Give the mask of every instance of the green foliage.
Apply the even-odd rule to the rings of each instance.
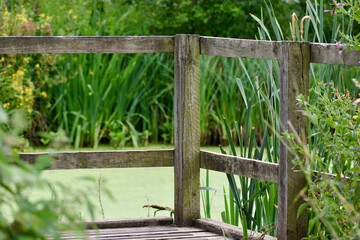
[[[360,123],[358,115],[357,104],[353,100],[356,96],[349,93],[341,94],[334,88],[332,83],[327,83],[319,82],[310,90],[317,96],[316,99],[310,100],[301,95],[298,97],[299,105],[303,114],[309,117],[311,124],[311,133],[308,140],[308,145],[304,144],[295,133],[286,134],[287,138],[291,140],[291,148],[296,156],[294,162],[302,167],[306,176],[308,184],[308,194],[305,199],[309,208],[310,215],[309,228],[309,237],[317,237],[336,239],[355,239],[360,237],[360,185],[358,181],[360,176]],[[328,177],[326,173],[334,174],[334,177]],[[313,170],[318,170],[317,174],[313,174]],[[300,212],[306,207],[302,206]]]
[[[225,37],[248,38],[254,38],[256,31],[256,23],[252,22],[249,13],[260,14],[259,1],[253,0],[249,1],[215,0],[210,1],[206,0],[171,0],[160,0],[154,1],[148,0],[142,1],[137,0],[133,1],[136,8],[140,11],[147,9],[150,11],[143,11],[141,17],[149,30],[151,34],[162,35],[171,35],[180,33],[197,34],[208,36]],[[301,11],[303,3],[297,3],[282,1],[277,1],[276,5],[276,12],[281,13],[280,22],[286,25],[292,11]],[[287,15],[282,13],[288,13]]]
[[[340,0],[339,4],[338,2],[333,1],[334,7],[332,11],[335,13],[341,13],[346,16],[348,17],[349,23],[349,28],[352,28],[352,26],[357,26],[359,25],[360,21],[360,16],[359,3],[358,1],[348,0]],[[347,45],[348,49],[352,49],[353,48],[357,50],[360,50],[360,34],[358,26],[355,30],[355,31],[346,32],[342,31],[341,33],[342,37],[346,39],[347,41]],[[354,24],[354,22],[356,23],[358,24]]]
[[[93,216],[93,205],[87,197],[89,189],[72,189],[71,187],[58,184],[51,184],[42,178],[42,172],[51,165],[52,161],[49,157],[40,157],[35,164],[31,165],[21,161],[15,149],[24,144],[24,140],[18,136],[26,125],[22,115],[18,112],[14,113],[10,119],[0,106],[0,207],[1,211],[0,218],[0,239],[46,239],[50,236],[55,239],[60,239],[61,235],[60,231],[69,230],[82,231],[86,225],[81,223],[81,215],[77,212],[80,207],[86,206],[91,216]],[[32,194],[39,191],[48,193],[48,197],[41,198]]]
[[[25,136],[33,145],[51,144],[42,137],[45,131],[53,135],[60,135],[65,132],[68,144],[73,145],[77,148],[81,146],[92,146],[96,148],[100,143],[110,143],[117,148],[129,143],[135,145],[161,141],[167,143],[173,143],[173,64],[172,57],[164,54],[145,55],[99,54],[95,55],[33,55],[29,56],[17,55],[18,62],[13,64],[13,70],[7,70],[9,56],[4,56],[3,71],[7,78],[3,83],[4,98],[0,100],[9,113],[18,106],[25,108],[31,118],[32,123],[26,130]],[[156,3],[152,1],[110,1],[100,0],[92,2],[83,0],[69,1],[50,1],[38,0],[31,3],[23,1],[7,1],[2,4],[3,10],[7,7],[9,12],[26,10],[26,17],[36,28],[36,32],[23,33],[21,26],[25,24],[19,18],[18,31],[7,32],[7,35],[110,35],[174,34],[182,32],[188,26],[194,26],[191,30],[205,35],[224,36],[253,37],[253,26],[244,28],[244,24],[232,24],[236,22],[250,22],[248,12],[260,9],[255,7],[257,1],[239,2],[228,1],[222,2],[218,1],[215,5],[207,1],[199,1],[193,9],[188,1],[180,1],[173,6],[168,1],[160,1]],[[240,93],[232,90],[237,88],[235,78],[261,78],[267,73],[253,72],[252,61],[244,60],[239,64],[239,60],[203,56],[201,63],[201,99],[203,103],[201,107],[201,132],[203,144],[211,144],[226,143],[226,138],[223,134],[225,127],[219,116],[224,115],[229,119],[230,128],[234,129],[233,121],[245,122],[244,111],[237,112],[233,110],[244,106]],[[18,84],[23,88],[31,88],[32,97],[25,95],[19,100],[23,93],[11,92],[5,89],[12,90],[12,74],[16,74],[22,65],[18,63],[25,60],[30,62],[24,68],[22,79]],[[291,8],[298,9],[297,4],[289,4],[281,1],[273,11],[288,9],[289,13],[283,20],[290,16]],[[244,86],[244,93],[250,96],[253,88],[249,81]],[[167,23],[175,18],[179,20],[177,29]],[[207,24],[191,24],[196,17],[196,23],[203,16]],[[256,121],[259,117],[256,109],[251,116],[252,121]],[[182,14],[187,15],[187,20],[183,22],[181,16],[172,18],[172,15]],[[261,129],[256,135],[258,140],[262,134]],[[171,33],[166,29],[180,31]],[[246,66],[249,72],[240,69]],[[233,103],[231,107],[224,103]],[[241,104],[235,103],[236,98]],[[173,7],[180,10],[175,12]]]
[[[239,91],[241,92],[246,104],[246,113],[245,128],[240,127],[235,122],[235,136],[238,136],[239,148],[237,152],[233,141],[234,137],[232,134],[225,118],[223,119],[230,146],[230,154],[235,156],[266,161],[278,161],[277,146],[278,139],[276,134],[272,134],[267,128],[277,129],[277,116],[275,111],[278,99],[277,93],[272,89],[277,87],[274,83],[270,84],[271,91],[266,90],[265,83],[259,86],[259,82],[255,82],[256,90],[254,89],[255,93],[251,96],[246,97],[243,88],[243,83],[238,80]],[[229,203],[224,196],[225,206],[225,210],[222,215],[224,221],[237,226],[240,222],[245,232],[248,229],[263,232],[267,230],[268,234],[275,235],[276,230],[277,212],[276,206],[277,202],[277,187],[275,184],[239,176],[239,187],[234,175],[227,174],[229,185],[230,198]],[[263,136],[260,146],[255,139],[255,129],[250,117],[253,107],[257,107],[262,110],[262,105],[265,105],[267,110],[260,114],[262,124],[259,126],[263,131]],[[270,96],[265,93],[271,92]],[[221,151],[226,154],[224,150]]]
[[[47,130],[47,117],[43,114],[49,106],[47,93],[44,89],[60,82],[61,80],[53,76],[55,63],[58,59],[56,55],[2,55],[0,58],[1,63],[0,68],[0,85],[1,105],[10,114],[17,109],[22,109],[26,117],[31,123],[26,134],[26,137],[36,142],[37,138],[35,131],[42,131]],[[0,36],[47,36],[52,34],[52,30],[50,22],[52,18],[42,13],[40,14],[34,11],[27,5],[13,5],[9,9],[5,7],[0,9],[0,22],[1,26],[0,31]]]

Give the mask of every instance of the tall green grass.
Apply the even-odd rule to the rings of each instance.
[[[160,69],[166,55],[136,55],[130,56],[123,54],[97,54],[95,55],[88,55],[66,56],[63,68],[59,66],[59,75],[68,79],[64,84],[52,87],[52,95],[57,99],[51,110],[55,113],[54,125],[64,129],[76,147],[88,144],[96,148],[103,137],[109,139],[117,146],[123,146],[128,139],[136,146],[141,139],[146,140],[153,134],[157,136],[159,131],[153,122],[166,125],[167,117],[172,109],[172,105],[167,104],[165,99],[173,97],[171,69],[164,68]],[[160,113],[165,117],[159,118]],[[172,129],[163,129],[168,132]]]
[[[235,126],[235,130],[228,126],[229,121],[224,120],[225,129],[231,148],[230,154],[236,155],[234,139],[234,134],[238,139],[240,156],[273,162],[278,162],[278,145],[279,139],[275,133],[279,132],[279,62],[257,60],[250,64],[244,64],[245,60],[239,59],[246,78],[240,78],[237,83],[245,105],[246,116],[245,125]],[[264,228],[270,229],[270,235],[276,234],[276,228],[273,228],[277,219],[277,185],[262,183],[260,181],[241,177],[236,181],[234,176],[228,174],[230,199],[225,198],[225,210],[223,216],[224,221],[236,225],[241,224],[244,229],[264,231]],[[293,36],[304,41],[325,42],[331,42],[335,39],[342,42],[339,31],[351,34],[351,19],[348,23],[342,15],[332,17],[332,32],[331,37],[325,36],[324,21],[331,16],[324,16],[324,1],[309,1],[307,3],[306,13],[312,20],[305,20],[304,27],[301,31],[299,21],[295,21],[295,32],[289,36],[283,36],[282,26],[279,25],[270,2],[265,1],[265,10],[271,21],[271,28],[267,28],[264,23],[264,15],[252,17],[259,23],[259,39],[272,41],[271,36],[275,36],[275,40],[280,41],[285,40],[294,40]],[[356,94],[358,90],[350,85],[351,78],[360,76],[357,67],[349,67],[315,64],[311,64],[311,86],[318,82],[328,82],[332,81],[340,93],[349,90],[352,94]],[[320,155],[323,153],[321,136],[316,136],[316,130],[310,125],[310,134],[313,138],[308,147]],[[254,140],[256,130],[253,126],[261,129],[256,132],[262,132],[263,136],[259,144]],[[310,94],[311,101],[316,101],[316,95]],[[310,220],[315,216],[310,215]],[[294,27],[290,24],[290,28]]]

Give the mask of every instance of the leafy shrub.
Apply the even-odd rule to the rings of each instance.
[[[349,93],[341,94],[333,87],[332,83],[328,83],[318,82],[310,91],[318,97],[311,102],[302,95],[298,97],[300,107],[303,114],[309,117],[312,126],[308,146],[301,142],[296,134],[291,133],[286,135],[293,142],[292,149],[297,155],[293,162],[302,167],[306,176],[308,184],[308,195],[304,195],[306,203],[300,207],[298,214],[308,206],[310,214],[309,229],[309,235],[323,238],[340,239],[360,238],[360,186],[359,182],[360,176],[360,121],[359,121],[357,104],[360,100],[354,101],[355,96]],[[334,174],[334,177],[329,177],[328,173]],[[360,85],[354,80],[354,81],[360,89]],[[317,169],[318,173],[312,171]]]
[[[50,236],[55,239],[60,239],[61,236],[60,231],[67,230],[74,230],[79,231],[85,228],[84,224],[80,224],[81,216],[77,211],[80,207],[87,206],[92,217],[92,204],[87,197],[89,189],[82,189],[70,190],[68,186],[51,184],[41,178],[43,170],[52,164],[50,157],[42,157],[33,165],[28,164],[21,161],[15,149],[25,142],[19,136],[26,125],[23,116],[18,113],[13,113],[11,120],[0,106],[0,207],[1,211],[0,216],[0,239],[46,239]],[[33,195],[34,192],[44,192],[49,193],[48,198]]]
[[[16,109],[20,109],[25,112],[25,116],[32,124],[26,129],[26,136],[33,141],[37,141],[36,131],[46,131],[48,126],[47,119],[41,112],[47,112],[45,111],[49,106],[48,95],[45,89],[62,81],[54,76],[54,65],[58,58],[56,55],[39,55],[4,55],[0,56],[1,65],[0,66],[0,102],[3,108],[10,114]],[[52,35],[51,18],[43,13],[36,13],[27,5],[13,5],[11,9],[5,8],[0,8],[0,22],[1,26],[0,31],[0,36],[45,36]]]
[[[150,0],[132,1],[137,9],[142,12],[140,17],[146,25],[151,34],[164,34],[169,35],[182,33],[197,34],[208,36],[223,37],[253,38],[257,32],[256,24],[248,13],[253,13],[257,15],[262,15],[262,10],[258,0],[247,1],[215,0],[210,1],[206,0],[160,0],[154,1]],[[288,25],[292,11],[302,12],[301,8],[304,9],[305,3],[294,3],[287,1],[276,1],[275,10],[278,16],[280,16],[279,21],[282,25]],[[143,9],[149,9],[149,11],[143,11]],[[287,15],[282,13],[288,13]]]

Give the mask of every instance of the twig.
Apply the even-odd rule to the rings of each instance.
[[[100,190],[101,188],[101,173],[100,176],[98,179],[98,190],[99,202],[101,210],[101,212],[103,219],[105,219],[103,205],[102,203]]]

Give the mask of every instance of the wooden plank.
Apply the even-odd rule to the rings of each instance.
[[[174,40],[174,36],[145,36],[113,37],[105,36],[107,37],[91,36],[39,36],[35,37],[0,37],[0,54],[25,54],[48,53],[148,53],[173,52]]]
[[[338,47],[334,44],[314,43],[310,43],[311,57],[311,62],[314,63],[335,64],[338,65],[345,65],[360,66],[359,59],[360,61],[360,52],[355,50],[351,51],[352,52],[347,52],[346,47]],[[340,56],[339,51],[341,51],[341,55]]]
[[[128,237],[135,236],[142,237],[146,236],[150,237],[156,235],[160,236],[169,235],[175,235],[181,233],[185,233],[189,235],[193,235],[195,233],[204,233],[205,231],[201,229],[195,228],[181,228],[173,227],[164,226],[160,227],[149,227],[127,228],[117,228],[107,229],[91,230],[87,230],[83,233],[88,237],[93,237],[97,236],[106,237]],[[79,238],[80,234],[76,232],[69,232],[71,233],[63,232],[61,239],[74,239]],[[213,236],[216,234],[212,233],[210,234]]]
[[[53,158],[53,164],[50,169],[75,169],[98,168],[118,168],[141,167],[164,167],[173,166],[173,158],[174,150],[138,150],[136,151],[91,151],[69,152],[47,153],[19,153],[20,159],[29,163],[35,163],[38,157],[47,155]]]
[[[192,225],[194,221],[200,217],[200,48],[198,35],[188,35],[182,34],[175,36],[175,47],[174,51],[175,59],[174,69],[175,77],[175,120],[174,141],[175,149],[174,156],[175,186],[175,222],[179,227]]]
[[[306,96],[308,94],[310,78],[309,72],[310,68],[310,48],[309,43],[303,42],[283,42],[281,59],[280,84],[280,134],[289,129],[288,124],[291,123],[297,133],[302,138],[302,142],[306,144],[306,135],[307,119],[299,113],[294,111],[297,109],[296,102],[296,97],[301,93]],[[304,174],[292,164],[293,156],[287,151],[286,142],[280,141],[279,158],[279,188],[278,192],[279,196],[278,221],[278,239],[300,239],[307,236],[307,213],[305,210],[299,218],[296,218],[298,208],[303,202],[301,198],[297,201],[295,201],[299,193],[306,185],[306,180]]]
[[[240,39],[226,38],[210,37],[206,37],[200,36],[201,50],[201,54],[208,55],[228,57],[232,57],[239,58],[237,57],[250,58],[262,59],[279,60],[280,58],[280,54],[281,42],[272,41]]]
[[[208,232],[200,232],[198,233],[173,233],[167,234],[151,235],[139,236],[120,236],[122,235],[114,236],[98,236],[95,238],[99,240],[118,239],[116,240],[125,239],[143,239],[150,240],[155,239],[153,240],[163,239],[161,240],[170,239],[195,239],[199,240],[203,239],[204,240],[208,238],[209,237],[217,237],[220,235]]]
[[[89,235],[98,233],[105,234],[111,233],[120,232],[123,234],[131,234],[138,233],[136,234],[153,233],[160,233],[165,232],[169,233],[174,232],[196,232],[205,231],[203,230],[198,228],[188,227],[181,227],[181,228],[171,225],[167,225],[169,226],[160,226],[140,227],[119,228],[98,229],[89,229],[85,230],[85,233]]]
[[[120,228],[114,229],[110,231],[95,230],[90,232],[85,232],[84,235],[91,239],[152,239],[191,239],[198,238],[219,237],[220,235],[200,229],[196,228],[173,228],[169,229],[165,227],[158,229],[157,227],[158,231],[153,231],[152,227],[144,229],[142,228],[134,228],[133,231],[124,230]],[[66,233],[62,233],[61,239],[82,239],[81,233],[73,232],[69,234],[65,232]]]
[[[170,217],[147,217],[145,218],[131,218],[111,219],[101,220],[89,221],[85,222],[88,229],[92,229],[95,227],[102,229],[115,228],[125,228],[134,227],[157,226],[172,225],[174,220]]]
[[[216,239],[225,239],[222,236],[212,232],[209,232],[203,229],[191,227],[181,227],[181,228],[173,226],[154,226],[150,227],[143,227],[121,228],[97,229],[90,229],[85,231],[83,236],[80,232],[61,232],[61,239],[82,239],[84,235],[90,239],[155,239]]]
[[[243,237],[244,233],[242,228],[228,224],[210,219],[204,218],[206,219],[200,219],[196,220],[196,227],[199,228],[212,232],[222,235],[224,231],[226,236],[235,239],[243,239]],[[276,238],[271,236],[266,235],[261,233],[255,232],[248,230],[248,233],[249,239],[257,239],[272,240],[276,240]]]
[[[141,233],[160,232],[177,231],[179,228],[175,226],[171,225],[167,225],[169,226],[160,226],[140,227],[133,227],[115,228],[95,229],[87,229],[83,232],[88,236],[90,236],[98,234],[110,234],[120,232],[125,234],[136,233]],[[79,232],[71,231],[66,231],[61,233],[63,237],[68,236],[72,236],[81,234]],[[198,231],[203,231],[199,229],[198,229]]]
[[[256,160],[216,153],[205,151],[200,151],[200,167],[206,169],[233,174],[241,176],[248,177],[265,181],[269,182],[278,183],[278,164]]]

